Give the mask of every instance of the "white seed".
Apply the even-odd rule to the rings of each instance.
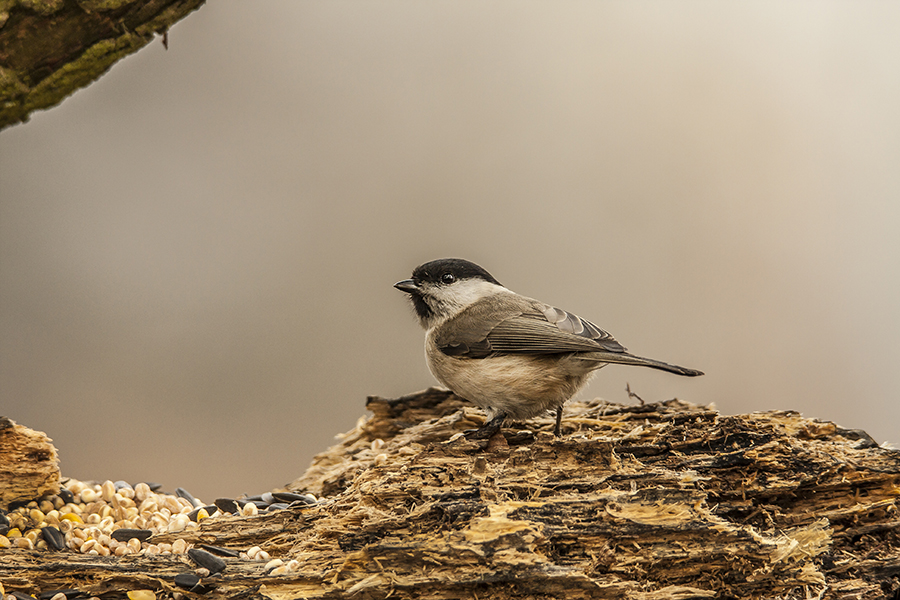
[[[151,545],[153,544],[149,545],[144,549],[144,553],[149,555],[150,554],[160,554],[160,548],[156,545]]]
[[[258,515],[258,508],[253,502],[249,502],[241,508],[241,516],[254,516]]]
[[[66,596],[64,593],[60,592],[52,596],[50,600],[66,600]]]
[[[79,549],[81,553],[87,553],[92,550],[97,543],[95,539],[89,539],[82,544]]]
[[[152,492],[149,486],[146,483],[142,482],[134,486],[134,498],[138,503],[142,503]]]
[[[287,563],[288,567],[293,571],[298,569],[300,565],[299,561],[295,560],[292,560]]]
[[[65,487],[76,496],[80,494],[87,486],[83,482],[76,480],[70,480]]]
[[[110,549],[107,547],[97,543],[91,551],[96,551],[99,555],[104,556],[110,556]]]
[[[168,522],[168,532],[183,532],[190,520],[186,514],[180,514],[175,516],[172,520]]]
[[[260,551],[256,556],[256,560],[262,561],[266,561],[270,560],[270,555],[265,551]]]
[[[158,544],[160,552],[163,554],[171,554],[172,549],[172,545],[168,543],[162,543]]]
[[[95,502],[99,498],[100,494],[90,488],[85,488],[81,491],[80,496],[81,502],[85,504]]]
[[[381,439],[380,438],[372,440],[371,444],[371,448],[373,452],[376,452],[382,448],[385,444],[385,442]]]
[[[261,548],[258,546],[254,546],[249,549],[246,551],[248,557],[252,560],[256,560],[256,557],[259,552],[261,552]]]
[[[113,529],[114,524],[114,520],[112,516],[103,517],[98,524],[98,529],[105,533],[111,533]]]
[[[112,481],[106,480],[101,486],[101,496],[104,501],[108,502],[112,501],[113,497],[116,493],[115,485]]]
[[[182,509],[182,505],[178,502],[178,498],[174,496],[165,496],[163,502],[164,507],[169,510],[170,514],[176,514],[180,513]]]
[[[276,567],[280,566],[284,564],[283,560],[276,558],[271,560],[265,565],[264,569],[267,571]]]
[[[276,576],[286,574],[292,570],[286,565],[282,565],[275,568],[269,572],[269,575]]]
[[[25,537],[14,538],[14,543],[17,548],[25,549],[30,550],[34,549],[34,543],[29,538]]]
[[[387,454],[381,453],[375,456],[374,463],[375,466],[379,466],[387,462],[388,458]]]
[[[133,553],[138,553],[141,549],[141,543],[139,539],[135,538],[130,538],[126,544],[127,548]]]
[[[149,497],[141,501],[138,507],[139,513],[144,516],[157,512],[159,508],[157,500],[155,497]]]
[[[67,539],[72,539],[79,540],[80,538],[80,543],[82,543],[87,539],[87,535],[84,529],[79,528],[77,529],[73,529],[69,531],[66,535]]]
[[[187,548],[187,542],[183,539],[176,539],[172,544],[172,554],[182,554],[186,552]]]
[[[195,574],[199,577],[204,578],[209,576],[210,572],[207,568],[203,567],[199,567],[195,570]]]

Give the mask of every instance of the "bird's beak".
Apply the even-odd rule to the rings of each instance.
[[[407,279],[399,282],[394,285],[395,288],[401,291],[411,294],[417,293],[419,292],[419,288],[415,281],[411,279]]]

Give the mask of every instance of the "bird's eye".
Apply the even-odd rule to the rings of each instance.
[[[446,273],[441,276],[441,279],[442,283],[447,284],[452,284],[455,280],[455,278],[453,274],[449,273]]]

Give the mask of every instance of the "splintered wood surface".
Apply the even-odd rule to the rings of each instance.
[[[636,407],[599,402],[572,402],[567,404],[561,440],[552,437],[553,419],[549,417],[504,427],[505,436],[479,442],[449,438],[484,421],[482,414],[448,392],[432,389],[398,399],[369,398],[372,415],[315,460],[304,476],[287,487],[324,498],[318,505],[255,516],[206,519],[197,530],[154,536],[156,542],[186,541],[242,549],[258,544],[273,557],[298,561],[300,567],[284,575],[268,574],[262,563],[232,558],[223,572],[201,580],[209,596],[238,598],[610,598],[649,599],[728,598],[900,598],[900,514],[900,451],[878,447],[865,433],[783,411],[730,416],[675,400]],[[135,589],[188,592],[174,585],[174,576],[197,568],[184,556],[90,557],[69,552],[50,552],[0,550],[0,577],[7,589],[31,593],[68,587],[101,597]]]
[[[5,508],[11,502],[24,499],[29,499],[48,493],[53,493],[58,490],[60,478],[57,452],[50,439],[45,434],[17,424],[6,417],[0,417],[0,509]]]

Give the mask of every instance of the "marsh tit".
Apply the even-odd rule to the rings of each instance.
[[[467,434],[470,439],[489,438],[498,431],[506,418],[527,419],[548,410],[556,410],[555,436],[559,437],[563,404],[586,384],[596,370],[610,363],[651,367],[684,376],[700,376],[702,372],[630,354],[608,333],[587,320],[539,301],[516,294],[502,285],[482,267],[462,259],[448,258],[425,263],[414,270],[411,278],[396,283],[394,287],[408,294],[426,335],[425,347],[427,364],[435,378],[456,394],[485,410],[489,419],[482,427]]]

